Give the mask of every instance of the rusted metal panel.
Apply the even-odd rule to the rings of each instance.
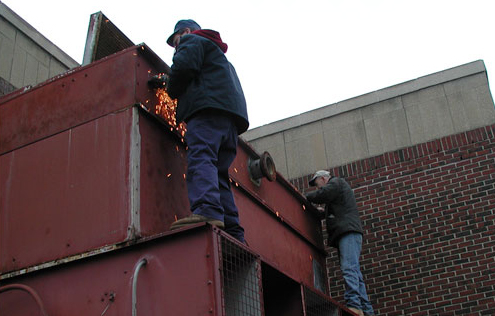
[[[139,103],[145,104],[154,97],[154,92],[148,89],[147,82],[151,68],[156,72],[165,72],[169,69],[146,45],[139,45],[125,50],[83,67],[79,67],[30,89],[22,89],[0,98],[0,154],[10,151],[103,116]]]
[[[323,268],[325,265],[325,254],[299,235],[295,233],[289,226],[285,225],[281,222],[280,218],[260,206],[257,201],[252,199],[249,195],[241,194],[236,189],[235,194],[235,199],[236,203],[240,209],[240,220],[245,229],[245,236],[250,248],[261,256],[262,260],[270,264],[277,269],[297,281],[310,286],[314,287],[315,279],[315,274],[313,270],[313,260],[316,260]],[[325,282],[325,291],[327,291]]]
[[[230,171],[231,177],[240,188],[266,206],[266,210],[277,216],[284,224],[292,227],[292,229],[306,239],[316,247],[322,250],[324,249],[323,240],[321,233],[321,218],[314,207],[304,199],[299,192],[278,173],[275,181],[271,182],[264,177],[258,187],[250,178],[248,170],[248,160],[260,157],[246,142],[240,140],[236,159],[232,165]]]
[[[165,125],[144,112],[140,111],[139,129],[141,137],[140,172],[140,235],[147,236],[167,231],[172,222],[179,218],[190,215],[190,211],[185,176],[187,167],[185,147],[180,138],[170,132]]]
[[[2,119],[0,126],[0,217],[2,226],[0,245],[0,272],[4,273],[98,249],[105,246],[160,234],[167,231],[174,220],[190,214],[185,178],[186,170],[186,149],[181,137],[170,131],[170,127],[151,113],[157,97],[145,84],[151,75],[169,68],[143,45],[128,49],[49,81],[26,92],[18,92],[0,100],[0,112]],[[261,256],[297,280],[313,284],[312,257],[320,262],[323,250],[320,220],[315,211],[289,183],[279,175],[274,183],[263,179],[260,186],[251,181],[247,167],[249,158],[259,157],[249,145],[240,140],[237,157],[230,170],[235,196],[248,241]]]
[[[100,246],[124,241],[129,233],[130,222],[129,161],[131,121],[131,110],[104,117],[0,156],[0,223],[1,227],[0,252],[0,272],[11,271],[93,249]]]
[[[120,243],[137,238],[155,235],[167,231],[172,222],[190,214],[185,178],[186,166],[185,147],[180,138],[168,131],[164,125],[142,110],[132,107],[123,111],[108,115],[0,156],[0,222],[2,226],[0,233],[0,272],[4,273],[90,251],[108,245]]]
[[[219,247],[210,226],[202,226],[131,247],[30,274],[0,283],[0,287],[12,283],[22,284],[30,287],[39,295],[48,315],[132,315],[133,276],[138,265],[144,258],[147,262],[137,273],[135,297],[137,315],[222,315],[220,272],[218,258],[214,252]],[[29,296],[19,290],[0,293],[1,316],[38,315],[39,309]]]

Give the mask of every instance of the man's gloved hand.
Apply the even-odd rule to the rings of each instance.
[[[160,74],[152,77],[148,81],[148,85],[151,89],[166,88],[168,81],[168,76],[164,74]]]

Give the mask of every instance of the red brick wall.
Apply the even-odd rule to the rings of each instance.
[[[380,155],[328,170],[335,175],[345,178],[354,189],[365,230],[361,263],[361,267],[372,303],[378,315],[495,315],[495,125],[492,125]],[[335,249],[329,249],[330,254],[327,260],[327,267],[331,296],[342,302],[344,286]],[[291,182],[303,192],[308,191],[309,175]]]

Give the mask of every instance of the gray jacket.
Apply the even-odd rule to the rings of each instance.
[[[354,194],[351,188],[347,182],[341,178],[335,177],[331,177],[327,184],[318,190],[309,193],[305,196],[310,202],[318,204],[325,204],[325,214],[328,237],[328,245],[338,248],[338,241],[345,233],[355,232],[363,234],[362,226],[358,211]]]

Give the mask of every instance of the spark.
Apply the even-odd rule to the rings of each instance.
[[[170,172],[167,176],[167,178],[171,177],[172,174]]]
[[[186,178],[186,174],[184,172],[183,177],[185,180]]]
[[[279,217],[280,217],[278,210],[277,212],[276,210],[276,216]]]
[[[303,211],[307,210],[306,209],[305,205],[302,205]]]
[[[158,88],[156,94],[158,98],[159,103],[155,105],[155,113],[169,124],[171,133],[175,131],[174,130],[178,133],[183,137],[184,137],[186,130],[186,126],[184,122],[177,124],[176,117],[177,99],[171,99],[170,97],[164,88]],[[182,138],[181,140],[183,143],[184,141]]]
[[[234,166],[234,170],[237,174],[238,172],[238,171]]]

